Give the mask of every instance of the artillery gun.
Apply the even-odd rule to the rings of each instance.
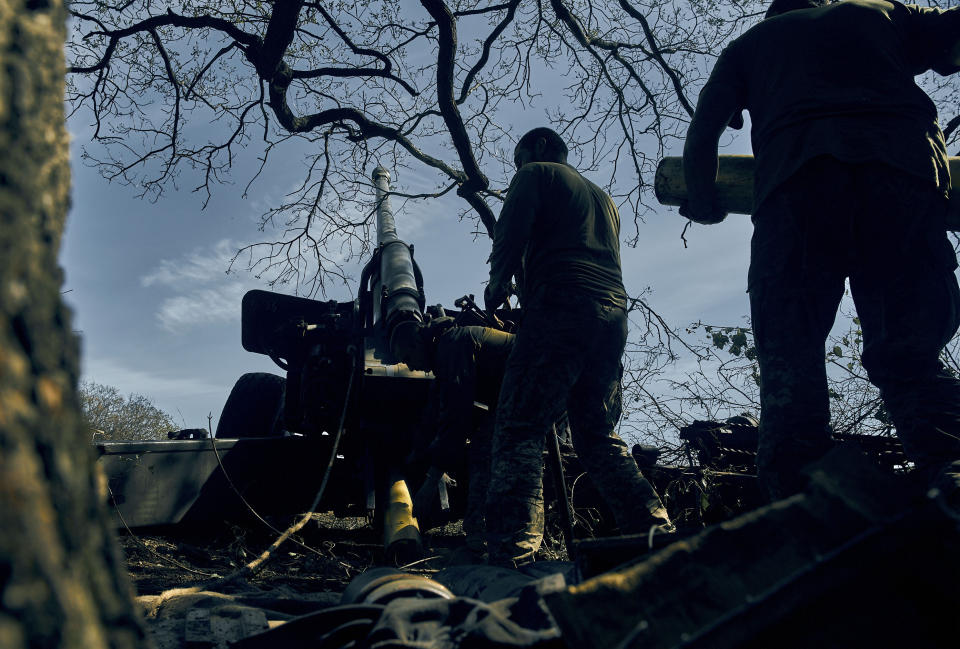
[[[414,247],[399,239],[389,198],[389,173],[379,165],[373,172],[376,195],[377,246],[361,274],[358,298],[343,302],[314,300],[260,290],[249,291],[242,300],[242,344],[245,350],[269,356],[285,374],[253,373],[242,375],[232,389],[212,439],[202,431],[193,438],[149,442],[100,442],[97,446],[119,514],[130,527],[220,520],[238,515],[249,506],[261,514],[304,512],[328,472],[328,484],[318,507],[342,515],[364,515],[385,528],[387,546],[400,539],[419,543],[416,521],[411,516],[409,491],[404,480],[404,463],[424,421],[433,375],[410,368],[400,360],[419,340],[419,328],[427,319],[445,314],[441,306],[426,307],[422,274],[414,259]],[[464,319],[475,319],[478,315],[463,305]]]
[[[414,247],[399,239],[389,198],[389,173],[380,165],[372,172],[376,191],[377,248],[361,273],[358,299],[346,302],[323,302],[259,290],[247,292],[242,301],[242,345],[246,351],[268,355],[286,374],[286,379],[267,374],[245,374],[232,389],[214,435],[219,439],[236,439],[291,434],[318,439],[317,462],[329,457],[330,485],[325,507],[342,513],[356,508],[381,523],[380,515],[394,510],[393,530],[416,540],[416,523],[409,514],[409,494],[403,478],[402,464],[420,427],[432,376],[409,368],[400,360],[411,346],[416,345],[421,324],[427,318],[422,274],[414,259]]]

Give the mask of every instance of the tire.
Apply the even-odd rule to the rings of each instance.
[[[278,437],[284,434],[283,417],[283,409],[286,379],[270,373],[248,373],[241,376],[232,389],[221,414],[215,434],[215,438],[229,438]]]

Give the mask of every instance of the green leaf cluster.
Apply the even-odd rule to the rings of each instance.
[[[705,326],[704,328],[714,347],[721,350],[725,349],[734,356],[743,356],[752,361],[756,359],[756,348],[752,343],[752,339],[748,337],[750,330],[742,327],[729,327],[715,328],[711,326]]]

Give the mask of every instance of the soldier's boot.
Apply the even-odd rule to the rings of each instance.
[[[534,492],[523,497],[517,494],[512,497],[498,499],[500,506],[492,510],[488,505],[485,521],[487,560],[489,564],[501,567],[514,568],[533,562],[542,542],[544,526],[544,509],[542,483],[539,483]]]
[[[634,519],[620,522],[619,526],[624,534],[632,534],[659,535],[676,533],[676,527],[672,522],[666,509],[662,504],[659,498],[655,494],[646,503],[647,516],[641,516]]]
[[[503,532],[491,531],[488,519],[487,544],[487,564],[501,567],[516,568],[534,561],[537,552],[542,544],[544,520],[542,505],[542,500],[538,508],[530,507],[529,516],[524,519],[517,517],[512,517],[507,520],[516,524],[511,531],[505,528]]]
[[[665,507],[659,506],[656,510],[651,512],[651,516],[649,520],[650,527],[657,527],[657,533],[662,533],[671,534],[677,531],[675,526],[671,520]]]

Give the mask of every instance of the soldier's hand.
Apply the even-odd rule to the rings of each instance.
[[[492,284],[488,284],[484,291],[484,305],[485,309],[489,314],[493,314],[497,308],[505,302],[508,296],[507,291],[500,287],[493,286]]]
[[[708,225],[720,223],[727,217],[728,213],[722,210],[717,206],[715,201],[703,202],[696,200],[689,200],[683,202],[680,206],[679,213],[683,216],[697,223]]]

